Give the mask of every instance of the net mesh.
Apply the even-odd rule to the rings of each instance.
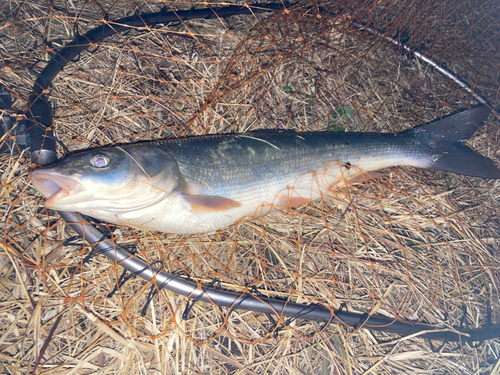
[[[495,108],[500,100],[500,7],[497,1],[353,1],[301,1],[287,6],[285,11],[175,22],[147,28],[134,28],[106,39],[83,52],[58,75],[49,90],[60,157],[75,150],[123,143],[193,135],[245,132],[258,129],[290,129],[301,131],[398,132],[477,104],[473,96],[423,62],[408,55],[399,47],[355,25],[364,24],[421,52],[459,76]],[[55,212],[44,208],[42,196],[31,186],[29,154],[1,154],[0,159],[2,225],[0,335],[2,373],[243,373],[345,374],[358,373],[489,373],[498,370],[498,340],[473,345],[453,343],[435,344],[413,337],[406,337],[298,319],[286,323],[284,317],[228,309],[198,302],[162,289],[130,274],[97,252],[89,259],[90,248]],[[214,287],[327,307],[439,325],[477,327],[488,325],[489,307],[493,323],[498,323],[499,299],[500,183],[411,167],[384,170],[381,178],[364,183],[338,187],[320,200],[292,209],[278,208],[267,216],[241,221],[216,232],[194,235],[177,235],[139,230],[94,221],[109,238],[148,262],[153,267]],[[228,3],[149,1],[5,1],[0,4],[0,81],[13,97],[12,114],[22,115],[35,80],[54,52],[93,27],[132,15],[160,11],[222,6]],[[485,125],[468,143],[484,156],[499,162],[499,121],[495,110]],[[266,4],[247,4],[250,10],[262,9]]]

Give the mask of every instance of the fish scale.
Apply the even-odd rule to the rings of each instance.
[[[335,174],[348,176],[347,168],[340,166],[350,164],[366,171],[378,169],[394,165],[399,160],[401,165],[407,165],[410,157],[412,164],[424,164],[428,162],[429,147],[424,144],[414,144],[407,142],[405,138],[397,135],[387,134],[329,133],[265,133],[251,132],[251,138],[236,135],[214,136],[195,138],[189,142],[179,142],[175,141],[158,143],[158,147],[172,155],[177,162],[180,170],[189,183],[190,190],[196,194],[219,195],[239,201],[251,201],[262,196],[263,191],[272,200],[277,193],[288,186],[292,186],[300,176],[317,170],[322,164],[334,161],[339,162],[329,172]],[[312,174],[310,179],[304,180],[300,187],[311,187]],[[224,145],[223,156],[219,151]],[[232,183],[223,184],[224,180]]]

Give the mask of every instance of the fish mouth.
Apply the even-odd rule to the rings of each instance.
[[[46,197],[45,207],[50,208],[56,206],[59,201],[69,196],[74,189],[79,185],[78,181],[73,178],[53,171],[41,170],[34,170],[31,175],[31,180],[36,190]]]

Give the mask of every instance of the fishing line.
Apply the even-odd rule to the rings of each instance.
[[[276,146],[270,142],[265,140],[250,136],[244,135],[238,135],[240,136],[238,137],[251,139],[255,140],[268,144],[274,148],[281,152],[281,149],[280,149]]]
[[[152,180],[150,176],[142,166],[131,154],[127,152],[122,148],[118,146],[115,147],[123,152],[133,160],[147,177],[148,177],[150,186],[153,187],[153,185]]]

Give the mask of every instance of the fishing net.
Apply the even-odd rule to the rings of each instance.
[[[148,27],[132,27],[91,46],[64,68],[48,89],[60,157],[77,150],[137,141],[267,129],[343,132],[398,132],[478,104],[477,97],[403,48],[401,44],[424,54],[453,73],[496,108],[500,98],[500,7],[497,1],[360,1],[290,2],[283,11],[259,12],[266,4],[246,4],[251,14],[177,21]],[[136,277],[91,248],[53,211],[43,208],[43,197],[30,185],[31,164],[28,153],[1,153],[2,214],[0,340],[1,373],[242,374],[462,373],[499,373],[499,340],[473,344],[433,342],[414,336],[393,335],[355,326],[322,323],[234,309],[193,301]],[[266,217],[245,219],[217,232],[193,235],[177,235],[130,228],[92,220],[106,236],[152,266],[205,286],[293,302],[448,327],[480,328],[498,322],[499,300],[500,183],[416,168],[391,168],[378,179],[336,188],[322,199],[293,209],[278,208]],[[35,80],[55,52],[94,27],[136,14],[222,7],[228,3],[131,1],[2,1],[0,7],[0,81],[14,99],[9,113],[23,117]],[[499,116],[495,111],[468,144],[485,156],[499,162]]]

